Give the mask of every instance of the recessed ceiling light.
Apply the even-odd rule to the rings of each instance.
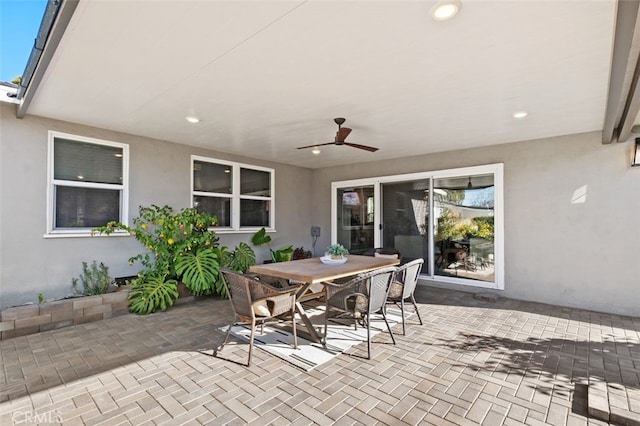
[[[461,7],[461,2],[457,0],[445,0],[437,3],[431,8],[430,13],[433,19],[438,21],[442,21],[447,20],[452,18],[460,11]]]
[[[123,156],[123,154],[121,153],[115,153],[114,156],[118,158],[122,158]]]
[[[192,116],[188,116],[184,118],[190,123],[194,123],[192,124],[199,123],[200,119],[198,117]]]
[[[82,180],[84,179],[84,176],[82,175],[77,175],[77,179]]]
[[[227,169],[224,169],[224,173],[228,173],[227,174],[231,173],[231,170],[229,168],[225,168]]]
[[[320,154],[321,150],[319,148],[315,147],[314,147],[311,152],[315,155],[316,155]]]
[[[513,117],[517,119],[520,119],[525,117],[529,114],[525,111],[520,111],[513,113]]]

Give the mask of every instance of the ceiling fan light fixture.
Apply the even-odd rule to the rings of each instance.
[[[314,147],[311,152],[315,155],[317,155],[321,153],[321,151],[318,147]]]
[[[200,119],[198,117],[192,116],[188,116],[184,118],[190,123],[195,124],[200,122]]]
[[[444,21],[452,18],[460,11],[461,7],[461,2],[458,0],[445,0],[437,3],[431,8],[430,13],[432,18],[437,21]]]

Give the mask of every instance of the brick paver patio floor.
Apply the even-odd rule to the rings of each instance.
[[[383,332],[375,338],[372,361],[366,360],[366,345],[362,344],[308,373],[256,348],[251,368],[239,364],[246,361],[247,344],[232,340],[218,358],[212,356],[212,349],[224,338],[217,328],[227,322],[231,312],[228,300],[205,298],[148,316],[129,315],[1,341],[2,367],[0,382],[0,425],[43,423],[84,424],[256,424],[357,424],[514,425],[518,424],[595,425],[607,423],[587,416],[587,398],[589,382],[606,382],[614,389],[636,392],[640,389],[640,319],[506,299],[494,301],[474,299],[473,294],[423,287],[416,292],[425,326],[412,317],[406,336],[397,335],[394,347]]]

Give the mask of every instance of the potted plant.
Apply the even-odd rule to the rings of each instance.
[[[289,245],[276,250],[272,249],[269,244],[271,241],[271,237],[266,233],[266,229],[263,227],[253,235],[251,240],[253,245],[257,246],[268,245],[271,257],[271,261],[275,263],[287,261],[291,260],[294,250],[293,245]]]
[[[332,258],[333,259],[341,259],[345,257],[349,254],[349,251],[341,244],[331,244],[327,249],[326,254]]]

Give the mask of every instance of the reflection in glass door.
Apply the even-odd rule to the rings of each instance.
[[[361,254],[374,247],[374,209],[375,205],[374,198],[374,185],[361,186],[346,188],[338,188],[337,193],[337,243],[344,245],[352,254]]]
[[[397,249],[401,254],[403,262],[419,258],[429,260],[429,178],[416,180],[386,183],[381,184],[381,197],[382,247]],[[424,263],[422,273],[429,273],[428,262]]]
[[[494,217],[495,187],[493,174],[488,174],[434,179],[434,233],[435,275],[455,277],[491,282],[495,282],[494,259],[495,248],[494,237]]]

